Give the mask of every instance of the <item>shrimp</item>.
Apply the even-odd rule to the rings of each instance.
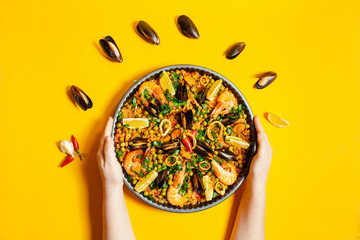
[[[189,86],[193,86],[195,85],[195,81],[193,77],[190,75],[191,74],[183,70],[181,70],[181,73],[185,81]]]
[[[138,177],[136,173],[140,174],[142,169],[144,171],[141,165],[141,159],[137,156],[141,155],[142,157],[143,153],[143,150],[139,149],[140,150],[135,150],[130,152],[126,154],[124,161],[124,168],[127,173],[135,178]]]
[[[144,98],[147,96],[151,97],[149,98],[155,97],[160,103],[161,104],[166,104],[168,103],[166,97],[163,92],[163,91],[159,85],[152,81],[148,81],[143,83],[142,83],[138,91],[141,95],[140,100],[147,108],[149,104],[148,102],[149,101]]]
[[[169,188],[167,194],[167,199],[169,202],[171,204],[175,206],[179,206],[181,207],[189,200],[191,195],[192,195],[191,191],[188,191],[183,197],[179,192],[179,191],[184,180],[185,176],[185,169],[183,166],[183,169],[177,172],[175,175],[173,183]]]
[[[229,163],[226,163],[221,166],[214,160],[213,159],[211,163],[215,174],[222,183],[226,185],[231,185],[236,181],[238,173],[234,165]]]
[[[237,101],[232,92],[226,90],[222,92],[218,98],[217,103],[217,104],[211,114],[211,119],[215,119],[218,115],[223,114],[228,114],[232,108],[236,106],[237,105]]]

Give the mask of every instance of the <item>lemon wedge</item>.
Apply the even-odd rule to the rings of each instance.
[[[164,93],[167,89],[169,91],[170,95],[175,95],[175,90],[171,81],[168,75],[164,70],[162,73],[162,75],[160,79],[160,84],[162,88],[164,91]]]
[[[272,113],[268,113],[267,116],[268,121],[274,125],[278,127],[282,127],[283,128],[289,125],[289,121],[288,123],[287,121]]]
[[[153,171],[149,173],[139,181],[136,185],[134,189],[139,193],[145,190],[155,179],[158,175],[159,174],[155,171]]]
[[[220,80],[216,80],[213,84],[209,89],[208,94],[207,92],[206,98],[210,101],[212,101],[216,96],[220,89],[222,85],[222,79],[218,79]]]
[[[238,147],[246,149],[249,148],[250,144],[246,141],[238,137],[230,136],[226,136],[225,139],[226,142],[228,142],[233,145]]]
[[[124,118],[123,120],[123,124],[125,125],[127,124],[128,126],[126,127],[134,129],[139,128],[144,128],[149,126],[149,119],[145,118]]]
[[[207,201],[210,201],[212,199],[213,195],[213,191],[214,191],[213,187],[211,183],[211,180],[209,176],[206,175],[202,177],[203,187],[204,185],[205,191],[205,196]]]

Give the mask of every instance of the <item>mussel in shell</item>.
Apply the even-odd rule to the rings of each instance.
[[[195,25],[189,17],[185,15],[181,15],[177,20],[179,27],[181,31],[185,36],[190,38],[199,39],[199,34],[198,30]]]
[[[168,174],[168,171],[166,170],[164,170],[160,172],[157,177],[155,181],[155,185],[159,188],[161,188],[165,182],[167,178]]]
[[[193,112],[190,110],[189,109],[186,113],[182,112],[180,112],[180,121],[183,128],[187,129],[191,129],[191,128],[193,121]]]
[[[86,94],[78,87],[74,85],[72,85],[71,88],[71,93],[74,99],[79,106],[85,111],[88,109],[92,108],[93,104],[91,99],[89,98],[87,94]]]
[[[194,170],[194,173],[192,177],[191,176],[191,180],[193,187],[193,188],[197,193],[201,191],[202,189],[202,187],[200,177],[197,172],[197,170]]]
[[[176,98],[181,101],[187,101],[188,97],[187,88],[186,89],[186,85],[184,82],[184,84],[178,87],[175,95]]]
[[[236,155],[234,153],[227,149],[223,150],[225,151],[220,150],[222,151],[218,151],[218,157],[219,157],[226,160],[236,161],[236,157],[235,159]]]
[[[203,104],[206,99],[207,91],[208,93],[208,88],[206,87],[200,92],[198,102],[199,104]]]
[[[235,114],[230,114],[226,115],[224,119],[221,120],[221,123],[225,126],[229,125],[237,121],[238,119],[239,118],[235,117]]]
[[[213,151],[209,146],[204,143],[200,141],[198,141],[195,148],[194,149],[194,150],[196,153],[206,157],[207,156],[208,156],[213,153]]]
[[[226,52],[226,58],[231,59],[233,59],[237,57],[244,49],[246,45],[244,42],[240,42],[238,43],[237,43],[230,47]]]
[[[121,63],[123,60],[122,56],[115,42],[111,36],[107,36],[103,39],[100,39],[99,42],[100,45],[103,50],[108,57],[114,61],[117,62]]]
[[[175,142],[171,142],[165,143],[161,146],[161,148],[165,153],[170,154],[174,152],[178,149],[179,149],[180,145],[179,142],[173,141]]]
[[[152,116],[157,117],[159,110],[156,105],[155,105],[151,102],[150,101],[147,109],[147,110]]]
[[[147,41],[150,43],[158,45],[160,44],[160,40],[157,34],[149,24],[143,21],[139,21],[137,25],[137,30],[142,37]]]
[[[259,76],[259,80],[256,82],[255,87],[258,89],[262,89],[266,87],[272,83],[277,77],[277,73],[276,73],[272,71],[268,71],[268,72],[263,73]]]
[[[147,149],[147,143],[148,143],[146,139],[140,138],[136,138],[132,140],[131,139],[132,145],[129,146],[130,150],[145,149]]]

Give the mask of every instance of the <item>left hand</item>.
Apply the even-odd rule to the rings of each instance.
[[[114,143],[111,137],[111,131],[113,122],[113,118],[109,117],[103,136],[101,138],[98,153],[98,163],[103,182],[104,187],[108,187],[119,186],[122,190],[123,184],[123,175],[122,168],[117,159],[115,155]]]

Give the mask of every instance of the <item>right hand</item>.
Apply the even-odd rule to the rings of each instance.
[[[254,116],[254,121],[255,127],[257,131],[257,136],[258,148],[257,153],[252,160],[250,169],[249,176],[253,184],[259,185],[265,187],[270,167],[272,156],[273,149],[270,144],[267,136],[262,126],[258,116]]]

